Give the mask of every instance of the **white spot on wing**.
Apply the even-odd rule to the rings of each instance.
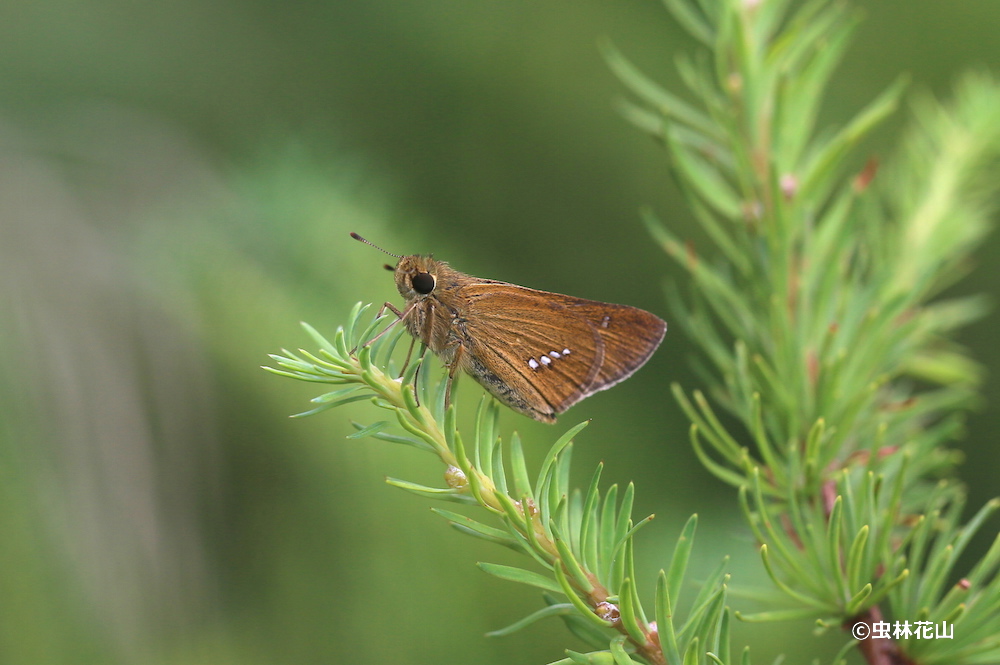
[[[549,365],[552,362],[548,356],[541,356],[541,363],[545,365]]]
[[[529,367],[534,370],[538,368],[539,366],[538,362],[533,358],[529,358],[528,363]]]
[[[556,351],[550,351],[548,355],[555,359],[559,359],[561,357],[559,353]]]
[[[570,355],[571,352],[570,349],[566,348],[564,348],[562,352],[562,354],[563,356],[568,355]]]

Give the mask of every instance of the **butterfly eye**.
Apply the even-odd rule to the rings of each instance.
[[[418,293],[426,295],[430,293],[435,288],[435,279],[430,273],[424,272],[420,272],[413,276],[411,280],[412,288]]]

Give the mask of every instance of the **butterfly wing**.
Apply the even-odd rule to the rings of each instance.
[[[629,377],[645,363],[660,344],[667,329],[667,324],[658,317],[644,310],[630,306],[606,303],[557,294],[546,294],[564,307],[575,316],[585,320],[596,329],[605,346],[605,354],[591,389],[578,399],[585,397],[594,392],[608,388]]]
[[[544,292],[499,282],[483,282],[463,287],[461,295],[466,304],[460,325],[464,330],[462,366],[502,402],[538,420],[554,423],[555,416],[587,396],[627,378],[645,362],[662,340],[667,325],[653,315],[633,307],[603,303]]]

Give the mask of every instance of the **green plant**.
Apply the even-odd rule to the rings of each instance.
[[[816,0],[793,8],[787,0],[665,0],[675,17],[705,47],[698,57],[677,61],[697,105],[657,86],[607,43],[606,59],[638,101],[623,104],[625,116],[668,147],[674,175],[714,250],[706,259],[645,211],[643,217],[655,239],[691,274],[690,295],[671,289],[674,317],[704,349],[703,390],[673,392],[692,422],[691,442],[707,470],[735,487],[748,526],[761,544],[762,563],[784,600],[743,619],[751,622],[810,617],[820,630],[842,627],[856,631],[835,661],[856,647],[869,664],[986,663],[1000,661],[1000,540],[963,576],[955,569],[959,554],[1000,503],[992,500],[963,525],[964,487],[952,477],[958,456],[944,446],[960,432],[962,414],[975,401],[981,371],[950,336],[984,312],[981,298],[943,298],[943,291],[963,275],[971,252],[986,233],[1000,147],[1000,88],[985,76],[968,76],[947,107],[925,98],[914,106],[914,126],[887,167],[855,162],[859,142],[895,111],[905,84],[894,84],[837,132],[816,131],[819,100],[857,19],[842,4]],[[275,355],[279,375],[345,386],[318,398],[315,412],[365,398],[392,412],[407,436],[389,433],[390,420],[358,427],[358,433],[433,451],[448,468],[446,488],[428,488],[397,479],[389,482],[423,496],[481,505],[499,521],[500,529],[449,511],[438,511],[459,530],[526,553],[548,574],[484,565],[486,572],[543,589],[547,606],[507,631],[553,613],[596,649],[588,654],[568,653],[565,663],[730,663],[724,569],[710,576],[683,624],[673,614],[691,546],[692,518],[656,588],[654,613],[642,609],[632,566],[633,535],[646,521],[631,522],[632,489],[599,491],[600,467],[586,491],[573,491],[568,478],[573,427],[555,443],[532,484],[515,434],[502,446],[492,401],[481,403],[472,446],[466,447],[439,385],[413,385],[417,362],[400,376],[390,361],[399,333],[370,342],[386,320],[378,318],[361,331],[361,307],[330,343],[311,330],[321,352]],[[931,639],[895,631],[904,624],[919,630],[952,626],[953,638]],[[725,410],[737,425],[724,427],[717,410]]]
[[[418,371],[431,357],[412,363],[400,374],[391,359],[404,327],[378,337],[379,331],[393,315],[378,317],[363,328],[362,319],[369,306],[357,304],[346,328],[339,329],[331,342],[306,326],[320,350],[316,355],[303,351],[272,356],[279,369],[267,368],[278,375],[342,387],[315,398],[316,408],[299,415],[309,415],[358,400],[368,400],[392,413],[396,423],[407,435],[384,432],[392,423],[387,420],[364,426],[357,424],[353,439],[368,436],[414,447],[435,454],[445,466],[446,488],[433,488],[390,477],[388,483],[424,497],[481,506],[499,523],[499,528],[446,509],[435,510],[461,532],[519,551],[535,561],[546,573],[482,562],[479,567],[492,575],[542,589],[545,607],[495,634],[507,634],[548,616],[559,616],[574,634],[596,650],[585,654],[568,651],[564,663],[633,663],[632,655],[650,663],[728,663],[728,611],[725,606],[725,574],[721,565],[707,580],[683,623],[674,615],[698,520],[692,516],[679,539],[669,569],[659,573],[652,612],[643,609],[633,564],[633,537],[652,517],[634,523],[631,516],[635,488],[630,484],[622,493],[613,485],[602,495],[599,484],[603,465],[598,466],[586,491],[572,488],[569,479],[573,437],[587,425],[586,421],[568,430],[552,445],[532,483],[516,432],[505,445],[497,429],[498,406],[488,395],[480,402],[472,444],[467,446],[456,424],[456,404],[445,409],[446,380],[431,386],[430,370]]]
[[[680,59],[680,71],[705,111],[697,110],[651,82],[608,46],[610,64],[640,101],[623,107],[630,120],[668,146],[676,178],[719,256],[704,260],[647,212],[644,217],[652,233],[693,278],[690,298],[671,293],[677,319],[702,346],[710,365],[702,369],[709,395],[673,390],[692,422],[691,441],[708,470],[738,488],[744,515],[760,543],[763,562],[776,587],[785,592],[788,607],[745,618],[751,621],[810,616],[822,627],[864,624],[861,633],[883,627],[882,620],[953,622],[955,639],[866,639],[859,644],[869,663],[991,662],[998,659],[1000,540],[967,578],[956,580],[955,561],[973,533],[1000,504],[993,500],[965,525],[959,525],[965,489],[951,477],[957,456],[943,446],[959,432],[962,413],[975,399],[981,371],[948,336],[984,311],[981,298],[938,298],[966,270],[969,254],[987,231],[1000,142],[1000,90],[987,76],[968,76],[949,107],[925,98],[914,106],[915,125],[885,169],[873,162],[850,174],[855,145],[895,109],[903,87],[897,82],[838,131],[815,131],[820,96],[855,24],[855,16],[839,3],[808,2],[789,14],[789,2],[676,2],[666,3],[710,52],[708,59]],[[714,409],[725,409],[741,425],[738,432],[722,425]]]

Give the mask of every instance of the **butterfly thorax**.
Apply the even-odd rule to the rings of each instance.
[[[457,293],[475,278],[451,268],[447,263],[436,260],[429,256],[412,255],[401,258],[395,268],[395,281],[398,290],[405,300],[404,323],[411,334],[422,341],[434,352],[442,355],[442,359],[448,363],[456,348],[463,340],[462,298]]]

